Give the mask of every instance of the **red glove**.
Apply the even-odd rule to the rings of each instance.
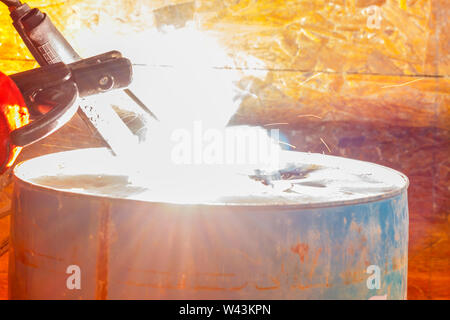
[[[7,76],[0,72],[0,173],[3,173],[7,169],[13,165],[22,148],[14,146],[10,142],[10,132],[29,123],[29,115],[28,110],[26,107],[21,93],[13,81]]]

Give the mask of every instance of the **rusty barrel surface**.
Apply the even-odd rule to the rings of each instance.
[[[111,167],[106,160],[96,165],[93,160],[107,157],[104,149],[86,149],[42,156],[20,164],[15,170],[14,212],[12,219],[12,247],[10,257],[9,290],[11,299],[367,299],[371,298],[406,299],[408,233],[407,178],[394,170],[366,162],[322,155],[287,152],[307,173],[297,177],[295,188],[280,197],[271,196],[261,197],[238,196],[217,202],[189,203],[149,200],[142,188],[130,185],[127,176],[115,170],[99,175],[99,168]]]

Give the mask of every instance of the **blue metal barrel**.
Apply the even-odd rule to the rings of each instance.
[[[124,174],[110,172],[101,176],[95,173],[108,165],[103,161],[97,165],[90,162],[105,155],[105,150],[87,149],[48,155],[27,161],[15,169],[14,213],[12,219],[12,245],[9,284],[11,299],[350,299],[406,299],[408,232],[407,178],[394,170],[366,162],[322,155],[286,152],[307,173],[295,180],[295,187],[283,197],[245,195],[204,203],[181,203],[146,200],[145,191],[130,184]],[[114,192],[114,185],[122,189],[120,194]]]

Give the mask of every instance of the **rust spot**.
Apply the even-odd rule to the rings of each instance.
[[[97,256],[96,277],[96,300],[106,300],[108,293],[108,274],[109,252],[109,243],[110,241],[109,236],[110,214],[110,208],[109,203],[103,201],[99,214],[99,219],[98,242]]]
[[[396,271],[399,270],[405,266],[405,260],[400,257],[396,256],[392,258],[392,271]]]
[[[345,286],[346,285],[354,284],[362,282],[366,280],[367,276],[362,270],[364,270],[362,267],[361,270],[347,270],[340,274],[342,280]]]
[[[23,265],[34,268],[38,268],[38,265],[34,264],[33,263],[28,260],[30,259],[28,259],[25,251],[17,250],[16,251],[15,258],[23,264]]]
[[[264,287],[260,287],[257,285],[254,287],[258,290],[264,291],[265,290],[275,290],[281,288],[278,286]]]
[[[299,243],[297,244],[291,248],[291,250],[293,253],[298,254],[300,261],[303,263],[308,252],[309,248],[308,244],[304,243]]]
[[[135,282],[133,281],[130,281],[121,283],[131,286],[141,287],[145,287],[159,289],[177,289],[177,286],[175,286],[167,284],[146,283]]]
[[[291,288],[294,289],[298,289],[303,290],[315,288],[327,288],[332,287],[327,281],[325,284],[321,283],[307,285],[303,285],[299,284],[291,285]]]
[[[182,275],[177,285],[177,288],[180,289],[185,289],[186,287],[186,274],[182,274]]]
[[[217,277],[234,277],[237,275],[233,273],[194,273],[194,275],[204,276]]]
[[[169,275],[172,273],[168,272],[155,270],[151,270],[139,269],[128,268],[128,271],[131,272],[138,272],[154,274],[161,275]]]
[[[248,283],[246,281],[242,286],[236,287],[226,288],[218,287],[214,287],[198,286],[194,287],[194,290],[201,290],[220,291],[239,291],[243,289],[248,286]]]
[[[277,278],[271,277],[271,281],[274,282],[275,286],[261,287],[257,285],[255,285],[255,288],[258,290],[275,290],[280,288],[280,282]]]
[[[315,270],[318,264],[318,260],[322,252],[322,248],[319,248],[315,250],[315,254],[311,268],[311,270],[309,276],[312,279],[315,272]]]

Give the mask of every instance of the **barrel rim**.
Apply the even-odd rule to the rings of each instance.
[[[13,172],[15,183],[20,182],[32,189],[61,194],[72,197],[81,197],[95,199],[101,201],[107,200],[111,202],[122,201],[153,205],[170,206],[197,207],[220,207],[225,208],[230,207],[248,209],[277,209],[296,210],[313,209],[365,204],[393,198],[405,192],[408,188],[410,183],[408,177],[404,174],[394,169],[374,163],[360,160],[329,155],[325,155],[326,157],[344,159],[371,165],[390,172],[397,175],[404,180],[403,186],[381,194],[356,199],[311,203],[279,203],[273,202],[269,204],[263,203],[229,203],[214,201],[216,202],[187,203],[172,201],[156,201],[97,194],[82,193],[39,184],[22,178],[18,174],[21,167],[29,161],[46,156],[79,151],[106,149],[104,148],[87,148],[81,149],[52,153],[23,161],[16,165]],[[292,153],[300,153],[298,152],[286,151]],[[300,152],[304,155],[308,153]]]

